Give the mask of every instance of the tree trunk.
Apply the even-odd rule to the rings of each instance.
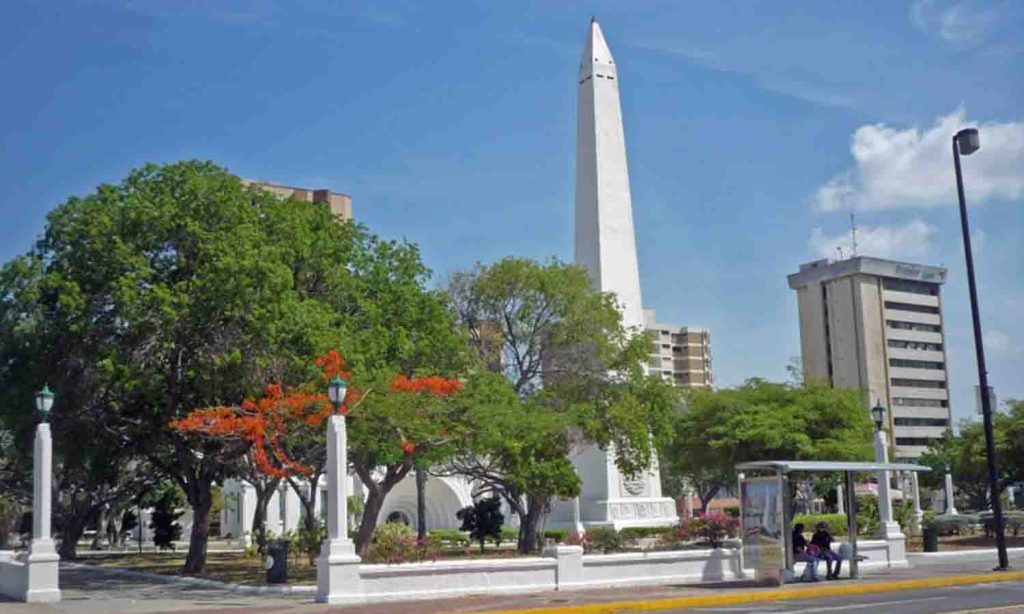
[[[90,547],[93,550],[100,550],[104,549],[104,542],[106,541],[108,512],[106,506],[100,508],[98,515],[95,534]]]
[[[417,533],[418,539],[422,540],[426,538],[426,527],[425,488],[427,476],[425,470],[417,468],[415,473],[417,497]]]
[[[276,482],[272,485],[254,485],[256,493],[256,503],[252,520],[251,531],[255,539],[259,554],[263,555],[266,554],[267,539],[266,526],[267,508],[272,497],[276,489]]]
[[[183,573],[196,575],[204,573],[209,533],[209,514],[212,504],[212,480],[203,478],[189,484],[186,494],[193,513],[193,521],[188,552],[183,569]]]
[[[72,517],[65,520],[60,533],[61,538],[58,553],[62,560],[73,560],[77,559],[77,544],[83,533],[86,525],[86,520],[78,517]]]
[[[365,554],[371,544],[373,535],[386,493],[382,494],[379,488],[371,488],[365,503],[363,514],[355,539],[355,546],[357,551],[361,556]]]
[[[527,496],[527,507],[525,517],[520,515],[521,523],[520,525],[518,549],[520,554],[528,554],[536,551],[538,547],[537,538],[537,533],[540,521],[544,512],[546,497]]]
[[[122,536],[123,518],[124,510],[119,507],[111,509],[111,513],[107,528],[108,540],[112,547],[123,547],[124,543]]]

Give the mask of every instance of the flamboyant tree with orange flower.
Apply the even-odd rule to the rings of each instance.
[[[310,484],[317,484],[326,471],[325,420],[334,410],[325,393],[327,381],[338,374],[349,382],[348,392],[340,411],[348,416],[349,461],[366,488],[368,495],[356,539],[357,547],[363,548],[368,545],[385,497],[416,465],[438,461],[451,454],[451,446],[465,436],[469,427],[466,409],[456,399],[463,385],[457,380],[434,376],[411,377],[380,370],[363,376],[347,371],[345,361],[335,349],[316,359],[321,374],[317,380],[298,387],[286,388],[278,384],[267,384],[262,397],[245,400],[237,406],[222,406],[198,409],[171,425],[178,430],[198,436],[246,443],[255,468],[264,475],[288,480],[305,508],[304,520],[307,530],[315,530],[317,521],[314,513],[317,488],[306,488]],[[265,518],[265,510],[257,513],[257,518]]]

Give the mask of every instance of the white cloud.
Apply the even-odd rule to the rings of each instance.
[[[886,258],[906,258],[911,259],[925,257],[929,252],[936,229],[918,218],[901,225],[866,227],[857,227],[857,251],[858,255]],[[838,235],[828,235],[820,228],[814,228],[808,243],[817,255],[827,258],[836,258],[840,256],[849,258],[853,253],[853,241],[852,230]]]
[[[955,206],[957,202],[951,150],[951,137],[964,126],[973,125],[980,130],[981,149],[963,161],[968,202],[974,204],[995,199],[1024,199],[1024,121],[983,123],[967,121],[963,109],[939,119],[926,131],[915,127],[900,130],[881,123],[860,126],[853,134],[851,146],[855,167],[833,177],[818,189],[814,197],[817,208],[824,211],[843,209],[879,209],[913,207]]]
[[[948,43],[960,47],[971,47],[985,42],[992,32],[998,21],[997,12],[990,6],[983,8],[979,7],[977,2],[962,0],[951,2],[947,0],[918,0],[911,5],[910,18],[913,25],[923,32],[937,36]]]
[[[1005,352],[1011,348],[1011,341],[1009,336],[1001,331],[989,329],[983,333],[984,344],[986,349],[993,352]]]

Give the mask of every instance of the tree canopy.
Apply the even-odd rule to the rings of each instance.
[[[941,439],[934,440],[927,450],[917,459],[919,463],[931,467],[932,471],[921,474],[923,486],[938,489],[942,488],[947,466],[951,470],[955,487],[962,498],[961,505],[973,510],[982,510],[990,508],[990,489],[988,479],[987,457],[983,426],[979,420],[963,420],[959,426],[959,432],[947,431]],[[1011,484],[1024,480],[1024,401],[1009,399],[1006,404],[1006,411],[993,413],[993,431],[999,482],[1002,489]]]
[[[856,391],[833,389],[820,383],[782,384],[753,379],[738,387],[718,390],[690,389],[674,418],[675,438],[663,451],[661,468],[668,490],[681,490],[684,481],[696,488],[704,506],[722,487],[735,482],[735,464],[760,460],[871,460],[873,452],[872,439],[874,427]]]
[[[614,295],[596,291],[582,268],[553,260],[544,264],[520,258],[509,258],[454,275],[447,290],[476,351],[478,376],[472,380],[476,395],[477,429],[469,435],[450,466],[454,472],[476,479],[484,489],[502,497],[520,517],[519,550],[534,550],[537,524],[555,498],[576,496],[581,484],[570,459],[574,448],[591,445],[614,450],[616,463],[626,475],[646,470],[655,458],[657,444],[669,435],[669,420],[676,392],[659,378],[645,376],[642,368],[651,343],[645,335],[624,329]],[[504,379],[486,375],[487,371],[500,374]]]
[[[188,438],[167,425],[195,408],[233,405],[259,396],[268,381],[292,385],[310,381],[317,373],[311,359],[330,348],[341,348],[355,370],[410,375],[454,373],[466,358],[465,345],[443,295],[425,288],[429,275],[414,245],[380,240],[356,224],[335,219],[326,205],[281,198],[256,189],[213,163],[189,161],[137,169],[117,185],[103,185],[87,197],[71,197],[49,214],[45,234],[30,252],[6,264],[0,274],[0,380],[12,401],[1,409],[4,423],[30,450],[31,421],[32,396],[45,380],[55,391],[55,473],[80,464],[65,455],[91,453],[97,468],[113,466],[114,458],[143,460],[180,486],[195,514],[185,571],[199,573],[204,566],[212,483],[227,476],[248,447],[233,441]],[[99,492],[105,476],[94,473],[77,478],[86,492]]]

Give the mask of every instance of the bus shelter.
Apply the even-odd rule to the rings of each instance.
[[[743,567],[755,570],[759,580],[769,579],[780,583],[791,577],[795,561],[792,544],[792,497],[789,485],[794,473],[843,473],[845,508],[847,512],[847,538],[852,548],[852,555],[848,561],[850,577],[857,578],[860,556],[858,552],[855,488],[854,475],[858,473],[878,473],[880,482],[888,482],[888,476],[895,471],[915,472],[930,471],[929,467],[907,463],[825,461],[759,461],[737,464],[736,469],[741,472],[740,487],[740,500]],[[879,497],[889,497],[888,488],[879,488]],[[879,510],[891,510],[891,502],[883,505],[880,500]]]

